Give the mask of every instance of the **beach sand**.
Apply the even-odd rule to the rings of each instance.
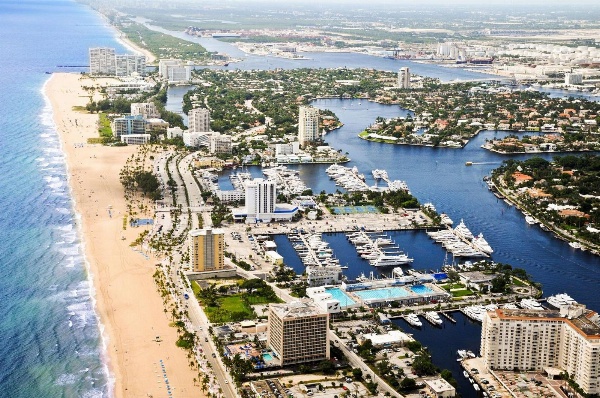
[[[88,95],[81,87],[111,80],[82,78],[80,74],[54,74],[45,86],[45,92],[51,102],[54,119],[66,156],[71,187],[82,229],[86,255],[96,293],[96,306],[105,331],[109,368],[114,381],[114,397],[168,396],[160,360],[164,363],[166,374],[174,397],[204,396],[199,386],[194,386],[193,380],[198,374],[190,368],[186,350],[176,347],[177,333],[175,328],[168,326],[172,319],[163,312],[163,303],[152,277],[157,259],[147,259],[128,245],[142,232],[142,228],[123,228],[123,218],[125,211],[123,189],[119,181],[119,172],[127,157],[136,152],[136,147],[106,147],[99,145],[87,145],[87,137],[97,137],[96,123],[99,116],[75,111],[72,106],[84,106],[88,101]],[[161,342],[156,342],[156,336],[160,336]]]

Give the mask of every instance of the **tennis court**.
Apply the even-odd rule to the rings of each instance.
[[[333,213],[337,215],[358,214],[372,214],[379,213],[378,209],[375,206],[369,205],[365,206],[338,206],[332,208]]]

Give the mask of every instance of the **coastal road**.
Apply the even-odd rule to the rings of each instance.
[[[373,381],[378,384],[378,390],[381,392],[389,392],[392,397],[399,398],[403,396],[397,392],[363,362],[362,358],[349,349],[342,343],[335,343],[337,341],[339,341],[339,337],[335,334],[333,330],[328,330],[330,341],[334,343],[334,345],[340,349],[346,357],[353,368],[360,368],[363,372],[363,377],[370,375]]]

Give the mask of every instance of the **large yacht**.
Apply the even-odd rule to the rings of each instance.
[[[424,313],[424,318],[434,325],[440,326],[443,322],[442,320],[436,311],[428,311]]]
[[[475,247],[479,250],[487,254],[489,254],[493,253],[493,250],[489,244],[484,238],[482,233],[481,233],[475,238],[474,238],[472,242]]]
[[[470,241],[474,239],[474,237],[470,230],[465,226],[464,220],[461,219],[461,221],[458,226],[454,228],[454,233],[455,231],[456,235]]]
[[[414,260],[407,255],[403,253],[390,255],[388,254],[382,253],[375,259],[370,261],[370,264],[377,267],[382,267],[395,266],[407,264],[412,263]]]
[[[415,327],[420,327],[423,325],[416,314],[408,314],[405,319],[411,325]]]

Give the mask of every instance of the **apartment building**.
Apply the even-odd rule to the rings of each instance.
[[[306,146],[306,145],[316,141],[320,138],[319,129],[319,110],[316,108],[308,106],[299,106],[298,140],[301,146]]]
[[[147,103],[131,103],[131,115],[134,116],[141,115],[145,118],[160,118],[160,114],[156,106],[152,101]]]
[[[177,59],[161,59],[159,62],[159,75],[165,79],[170,83],[187,82],[191,81],[191,71],[193,67],[193,63],[190,61],[184,63],[184,61]]]
[[[193,271],[200,272],[220,270],[224,268],[224,229],[197,229],[189,232],[189,250],[190,264]]]
[[[542,371],[546,368],[556,368],[567,372],[587,394],[600,394],[600,318],[598,313],[586,309],[581,303],[556,310],[518,310],[500,309],[486,314],[483,323],[481,343],[481,354],[486,368],[503,370]]]
[[[232,136],[228,135],[213,133],[210,139],[210,154],[232,154]]]
[[[281,362],[283,366],[287,365],[318,361],[329,359],[328,314],[316,304],[309,300],[280,304],[270,304],[268,319],[268,337],[267,341],[268,347],[272,349]]]
[[[210,110],[203,108],[194,108],[189,111],[188,116],[188,132],[210,132]]]
[[[121,77],[130,76],[135,73],[141,76],[145,76],[146,62],[146,57],[142,55],[116,54],[114,48],[98,48],[89,48],[89,65],[91,75],[102,76],[117,76]]]
[[[410,72],[408,67],[404,67],[400,69],[398,73],[398,87],[402,89],[409,89],[410,87]]]

